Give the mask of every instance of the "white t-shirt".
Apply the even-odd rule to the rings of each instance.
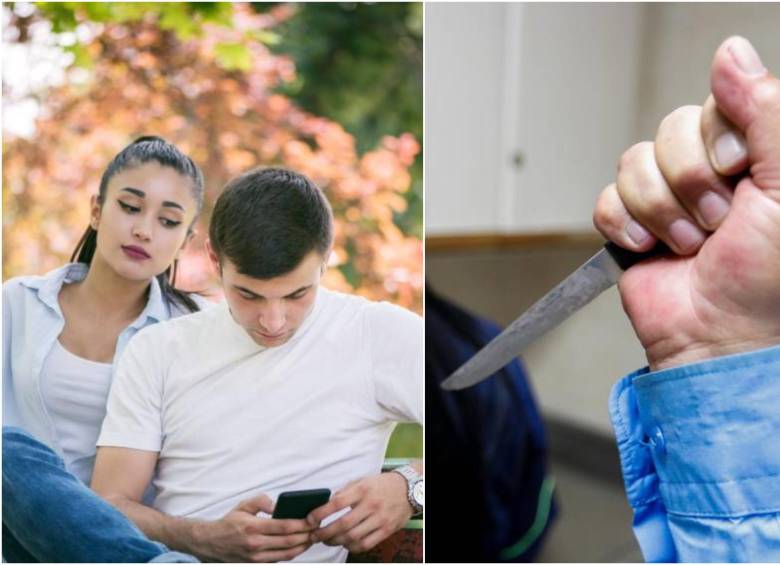
[[[66,468],[86,484],[90,483],[95,457],[95,443],[106,412],[106,401],[111,383],[112,371],[112,363],[100,363],[82,358],[65,349],[56,339],[54,345],[44,361],[41,371],[41,392],[44,404],[51,419],[57,439],[62,450]]]
[[[233,320],[226,304],[144,329],[129,342],[117,368],[98,445],[160,451],[154,484],[158,491],[154,507],[170,515],[213,520],[220,518],[242,501],[264,492],[275,500],[282,491],[326,487],[335,492],[353,480],[380,472],[386,445],[396,421],[423,421],[424,336],[422,318],[404,309],[320,288],[313,310],[290,341],[276,349],[259,346]],[[302,561],[345,561],[346,549],[317,544],[296,559]]]

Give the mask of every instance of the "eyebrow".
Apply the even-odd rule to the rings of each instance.
[[[146,194],[145,192],[139,189],[131,187],[125,187],[120,190],[125,191],[135,195],[141,198],[145,198]],[[161,204],[165,207],[177,208],[183,212],[184,208],[179,204],[175,202],[166,200]]]
[[[250,294],[254,297],[260,298],[264,298],[263,295],[258,294],[244,287],[237,285],[233,285],[234,288],[245,293]],[[293,292],[286,295],[282,298],[289,298],[313,287],[313,285],[311,284],[299,288]]]

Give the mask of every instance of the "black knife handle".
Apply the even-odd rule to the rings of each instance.
[[[610,241],[603,245],[623,271],[638,263],[647,259],[663,256],[671,251],[667,245],[660,241],[649,251],[641,252],[635,252],[623,248]]]

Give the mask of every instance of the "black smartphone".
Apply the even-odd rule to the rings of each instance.
[[[304,519],[313,510],[329,501],[331,494],[330,489],[312,489],[308,490],[289,491],[281,493],[278,498],[272,516],[275,519]]]

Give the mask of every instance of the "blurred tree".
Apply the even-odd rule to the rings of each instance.
[[[295,80],[281,84],[278,90],[291,98],[305,110],[335,120],[356,137],[359,152],[375,146],[386,134],[398,135],[409,131],[420,141],[423,134],[422,74],[423,60],[423,3],[380,3],[374,4],[343,2],[339,3],[299,3],[294,5],[295,13],[276,29],[279,39],[269,46],[274,53],[288,54],[294,59],[298,72]],[[420,154],[412,167],[413,189],[405,194],[409,205],[406,213],[396,215],[396,222],[406,230],[422,237],[422,158]],[[257,3],[252,7],[262,13],[272,9],[273,4]]]
[[[422,138],[422,3],[302,3],[294,5],[294,14],[276,29],[279,39],[270,46],[276,54],[288,54],[294,59],[298,72],[296,79],[280,86],[280,91],[293,99],[305,110],[336,120],[358,139],[358,150],[364,151],[376,145],[383,135],[410,132],[418,138]],[[262,12],[269,10],[269,4],[253,4],[254,8]]]
[[[270,52],[268,45],[279,40],[278,29],[294,15],[295,8],[284,3],[259,14],[242,4],[198,3],[144,4],[41,3],[32,11],[3,7],[10,43],[32,42],[35,26],[48,25],[52,34],[69,34],[66,48],[73,54],[64,83],[38,95],[42,107],[32,139],[5,135],[3,147],[4,278],[18,274],[41,273],[64,262],[87,222],[89,194],[95,192],[103,170],[113,156],[137,135],[159,134],[176,144],[202,166],[207,180],[207,201],[196,238],[182,262],[181,274],[186,288],[215,287],[201,245],[214,199],[228,179],[255,165],[280,165],[304,172],[322,187],[333,204],[336,219],[333,264],[325,284],[377,299],[387,299],[420,312],[422,291],[422,244],[419,238],[406,235],[393,220],[409,208],[405,196],[411,185],[410,169],[420,149],[413,135],[406,133],[381,137],[374,148],[359,155],[353,136],[337,123],[304,111],[276,89],[298,77],[291,57]]]

